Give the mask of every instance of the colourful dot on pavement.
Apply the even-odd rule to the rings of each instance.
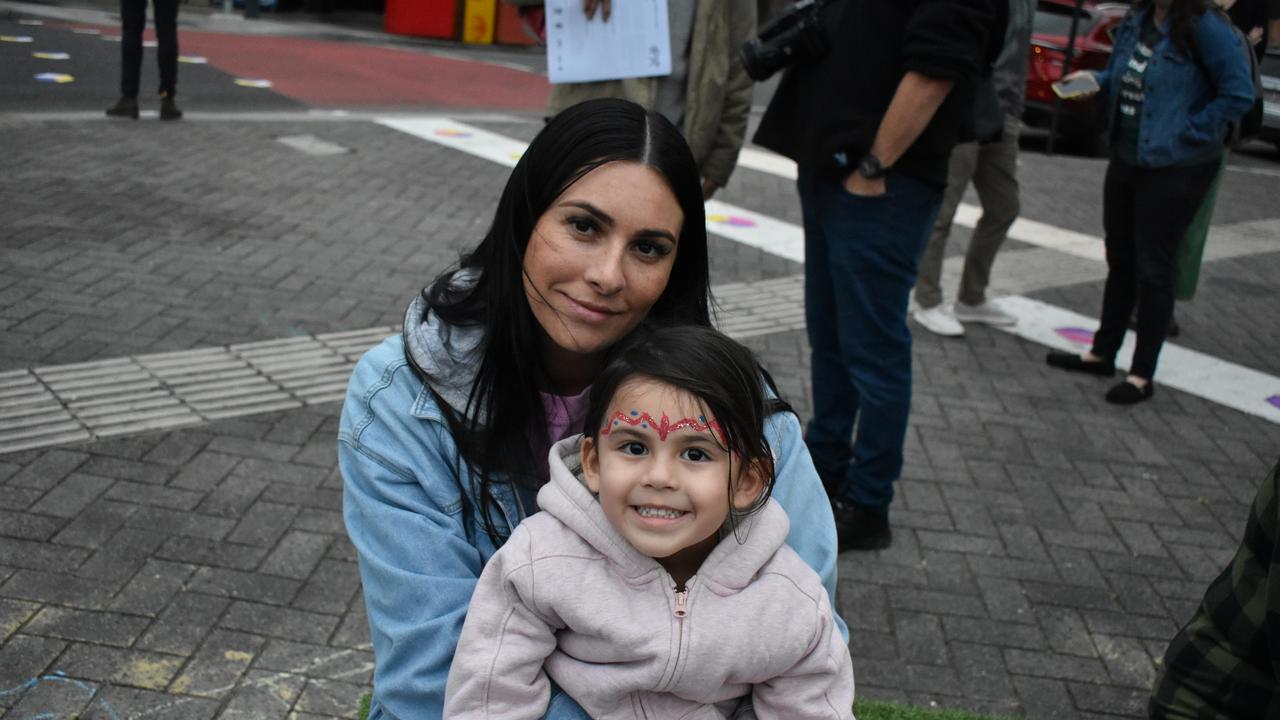
[[[1280,393],[1267,398],[1267,402],[1276,408],[1280,409]]]
[[[237,86],[252,88],[268,88],[272,87],[272,83],[270,80],[262,79],[253,79],[239,78],[234,81]]]
[[[735,215],[717,214],[710,214],[706,216],[708,222],[727,225],[735,227],[753,227],[757,223],[747,218]]]
[[[180,63],[191,64],[207,64],[207,58],[200,56],[179,56],[178,60]]]
[[[0,41],[15,43],[29,43],[33,42],[33,38],[30,36],[22,36],[0,35]]]
[[[52,60],[65,60],[70,59],[70,54],[63,52],[34,52],[32,56],[39,59]]]
[[[444,129],[435,130],[435,135],[442,137],[459,138],[470,137],[472,133],[460,130],[446,128]]]
[[[68,74],[58,73],[38,73],[33,76],[38,82],[45,83],[62,84],[69,83],[74,81],[74,77]]]
[[[1083,345],[1092,344],[1094,333],[1084,328],[1072,327],[1063,327],[1061,328],[1056,328],[1055,332],[1062,337],[1074,343]]]

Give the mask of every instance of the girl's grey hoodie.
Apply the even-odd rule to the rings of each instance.
[[[784,510],[773,501],[739,525],[740,544],[730,532],[681,591],[657,561],[638,552],[609,523],[595,497],[580,479],[579,436],[559,442],[550,450],[550,481],[537,494],[541,512],[524,520],[486,566],[475,590],[448,678],[445,718],[542,718],[554,680],[594,718],[742,718],[739,699],[750,695],[756,718],[852,718],[854,683],[850,653],[833,621],[827,595],[816,573],[784,543],[790,526]]]

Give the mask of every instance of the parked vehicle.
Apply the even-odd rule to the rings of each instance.
[[[1062,77],[1075,0],[1039,0],[1033,20],[1033,30],[1026,88],[1026,105],[1023,115],[1023,122],[1030,127],[1049,129],[1056,98],[1050,85]],[[1085,0],[1081,8],[1071,69],[1103,69],[1111,56],[1114,31],[1130,8],[1128,3]],[[1058,135],[1087,153],[1096,153],[1105,149],[1108,120],[1104,98],[1096,96],[1090,98],[1062,101],[1058,123]]]
[[[1263,88],[1264,106],[1263,126],[1259,134],[1260,139],[1274,144],[1277,150],[1280,151],[1280,48],[1273,48],[1266,53],[1260,64],[1261,83]]]

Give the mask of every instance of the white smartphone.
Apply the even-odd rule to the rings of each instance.
[[[1057,96],[1064,99],[1071,99],[1096,93],[1100,88],[1092,73],[1084,72],[1065,78],[1055,82],[1051,86]]]

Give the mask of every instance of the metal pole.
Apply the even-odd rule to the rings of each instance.
[[[1071,65],[1074,59],[1075,43],[1078,32],[1078,27],[1083,4],[1083,0],[1075,0],[1072,18],[1063,66],[1062,77],[1066,76],[1071,70]],[[1053,155],[1062,103],[1062,99],[1055,94],[1054,106],[1052,112],[1050,129],[1046,152],[1049,157]]]

